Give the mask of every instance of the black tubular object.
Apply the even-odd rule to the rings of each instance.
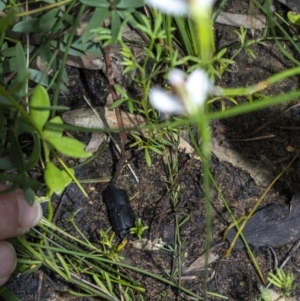
[[[132,209],[130,205],[129,199],[125,190],[121,189],[118,189],[113,186],[109,185],[102,193],[103,199],[105,204],[108,212],[109,219],[114,230],[118,236],[122,239],[126,236],[130,228],[134,226],[135,222],[135,217]]]

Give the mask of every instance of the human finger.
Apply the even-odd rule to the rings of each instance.
[[[16,266],[16,254],[14,249],[12,245],[9,243],[5,241],[0,241],[0,287],[8,280],[11,274],[14,270]]]
[[[16,236],[23,234],[31,228],[38,224],[42,216],[42,209],[39,203],[35,201],[32,206],[29,205],[25,198],[23,191],[19,189],[12,192],[5,194],[0,194],[0,239],[3,239]],[[0,191],[8,187],[1,185]]]

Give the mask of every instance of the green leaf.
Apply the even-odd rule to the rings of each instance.
[[[0,146],[1,144],[1,140],[5,141],[4,140],[6,139],[7,131],[6,129],[5,131],[7,125],[7,121],[2,112],[0,110]],[[0,165],[1,167],[1,163]],[[1,98],[1,95],[0,97]],[[1,103],[1,100],[0,101]]]
[[[27,162],[26,161],[25,168],[27,170],[29,170],[35,167],[36,166],[41,155],[41,145],[39,137],[35,134],[33,134],[33,140],[34,138],[32,153],[31,151],[31,156]]]
[[[93,154],[90,152],[88,152],[84,150],[85,146],[82,142],[80,142],[72,138],[66,137],[46,137],[45,139],[52,145],[60,152],[65,155],[76,158],[86,158],[91,156]]]
[[[36,180],[31,178],[27,176],[23,176],[22,174],[22,180],[21,187],[22,185],[22,188],[24,183],[24,187],[29,187],[34,191],[35,191],[39,190],[42,186],[42,184]]]
[[[16,60],[17,72],[16,83],[13,84],[15,91],[14,91],[17,95],[21,96],[25,96],[26,80],[28,76],[28,72],[27,67],[25,54],[22,46],[21,43],[17,43],[16,46]]]
[[[46,90],[43,86],[39,85],[34,89],[34,90],[30,103],[30,115],[32,122],[36,128],[37,130],[42,131],[42,130],[50,115],[49,106],[50,106],[50,102],[48,94]],[[39,108],[44,108],[43,110]]]
[[[35,199],[35,193],[31,188],[26,185],[27,184],[22,183],[22,186],[26,200],[31,206],[34,203]]]
[[[38,21],[39,28],[40,28],[44,31],[50,31],[58,20],[58,18],[56,18],[58,14],[59,10],[58,8],[53,8],[41,16]],[[63,27],[63,23],[59,26],[62,28]],[[59,29],[58,27],[57,30]]]
[[[162,151],[161,151],[157,148],[153,146],[150,145],[147,147],[158,154],[162,155],[163,154]]]
[[[151,159],[148,148],[146,148],[144,149],[146,162],[149,167],[150,167],[152,163],[151,160]]]
[[[51,77],[47,74],[44,74],[46,73],[39,70],[29,68],[29,79],[30,79],[37,84],[42,85],[48,88],[49,88],[50,80]],[[52,88],[54,88],[53,85]]]
[[[61,263],[66,273],[67,279],[68,280],[72,279],[71,278],[70,270],[69,269],[67,264],[63,258],[59,253],[56,253],[56,255]]]
[[[95,274],[91,275],[93,276],[93,278],[97,284],[104,292],[108,292],[107,288],[106,287],[103,283],[99,278],[99,276],[98,278]]]
[[[0,158],[0,170],[8,170],[12,169],[16,167],[14,163],[10,161],[10,158],[6,156],[7,157],[4,157]]]
[[[9,100],[4,95],[0,95],[0,105],[10,105],[11,104]]]
[[[12,29],[14,32],[23,33],[30,33],[39,32],[37,31],[36,31],[38,23],[38,19],[34,18],[32,19],[30,19],[22,21],[16,24]]]
[[[132,114],[133,114],[134,110],[133,102],[132,99],[127,99],[127,103],[129,112]]]
[[[62,127],[60,128],[56,128],[55,130],[49,129],[45,129],[43,132],[42,136],[47,140],[47,138],[52,137],[56,137],[60,138],[62,135],[63,131]],[[60,116],[57,116],[50,120],[49,119],[49,123],[46,124],[50,124],[51,127],[51,124],[62,125],[63,125],[63,122]]]
[[[112,43],[116,43],[117,40],[120,32],[121,26],[121,21],[119,16],[117,12],[118,11],[113,10],[111,13],[111,25],[112,39]]]
[[[4,57],[11,57],[16,56],[16,52],[17,46],[12,46],[14,47],[9,47],[5,49],[1,52],[1,55]],[[28,50],[29,50],[29,53],[31,53],[34,49],[33,45],[32,47],[31,45]]]
[[[121,0],[117,6],[118,9],[122,9],[135,8],[142,7],[144,4],[144,0]]]
[[[289,11],[287,15],[290,22],[296,25],[300,26],[300,13],[296,12]]]
[[[6,60],[5,61],[1,63],[0,68],[0,74],[3,74],[15,71],[16,69],[17,64],[16,59],[16,57],[13,57],[13,58]]]
[[[2,190],[0,190],[0,194],[5,194],[13,191],[19,187],[21,185],[23,178],[21,175],[12,175],[8,174],[0,173],[0,181],[3,182],[7,181],[12,183],[13,184],[6,189]]]
[[[14,13],[13,9],[10,9],[5,17],[1,17],[0,20],[0,33],[4,33],[7,29],[13,22],[15,15],[15,11]],[[0,5],[2,8],[2,2]],[[3,10],[1,9],[0,9],[1,11]]]
[[[18,138],[15,132],[15,130],[11,129],[9,131],[9,139],[11,147],[10,148],[11,154],[13,159],[14,159],[17,169],[19,173],[23,173],[25,170],[23,158],[23,155],[20,144],[19,143]]]
[[[224,48],[222,49],[217,53],[216,58],[220,59],[221,58],[224,56],[227,51],[227,48]]]
[[[51,30],[57,21],[58,19],[54,17],[57,15],[57,9],[52,9],[45,14],[40,18],[34,18],[22,21],[16,24],[12,29],[14,32],[23,33],[41,33],[46,32]]]
[[[16,127],[17,133],[19,135],[25,132],[29,133],[33,133],[35,131],[35,127],[26,119],[20,116],[21,117],[17,118],[16,123],[17,129]]]
[[[5,0],[1,0],[0,3],[0,11],[3,11],[5,9],[6,5],[6,1]]]
[[[65,186],[69,185],[71,183],[72,179],[73,176],[74,178],[75,172],[73,169],[68,168],[68,172],[67,172],[64,170],[62,170],[62,176],[64,180]],[[72,178],[71,176],[72,174]]]
[[[99,28],[102,24],[109,11],[107,6],[107,8],[96,8],[93,14],[93,15],[89,21],[89,22],[82,35],[82,42],[85,43],[91,39],[94,34],[90,32],[91,30],[95,28]]]
[[[28,70],[29,72],[29,79],[30,79],[36,83],[44,86],[48,88],[46,89],[54,88],[52,89],[57,88],[57,86],[54,82],[53,84],[53,76],[48,75],[43,72],[42,71],[29,68]],[[59,91],[64,92],[68,91],[67,90],[67,89],[63,82],[67,82],[66,81],[65,71],[64,74],[62,77],[62,83],[61,81],[59,88],[58,86]]]
[[[112,109],[113,109],[119,106],[127,100],[128,99],[122,98],[121,98],[117,100],[112,103],[109,108]]]
[[[72,180],[72,179],[65,171],[61,170],[57,167],[51,162],[47,162],[44,177],[45,177],[45,181],[47,186],[50,191],[50,196],[54,193],[58,194],[59,195],[63,192],[65,188]],[[74,173],[74,171],[70,169],[68,170],[73,173]]]
[[[1,288],[0,294],[1,298],[5,301],[22,301],[21,299],[12,292],[6,287],[2,290]]]
[[[52,261],[46,258],[45,261],[45,263],[49,266],[47,267],[51,269],[59,275],[65,280],[67,281],[68,279],[67,275],[61,270],[58,268],[55,262],[56,261]]]
[[[96,0],[98,1],[92,0],[81,0],[80,2],[83,4],[93,7],[109,8],[110,6],[110,5],[109,1],[103,0]]]
[[[90,53],[97,56],[103,56],[101,50],[97,44],[90,40],[84,43],[82,43],[82,41],[81,37],[77,36],[73,38],[72,43],[70,48],[66,49],[67,42],[69,37],[69,33],[65,33],[62,39],[58,41],[56,40],[51,41],[50,44],[53,47],[62,51],[63,52],[68,51],[69,56],[70,55],[81,56],[86,52]]]

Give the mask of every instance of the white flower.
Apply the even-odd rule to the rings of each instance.
[[[189,11],[189,7],[188,3],[184,0],[145,0],[145,3],[151,7],[155,8],[164,13],[174,15],[187,15]]]
[[[185,108],[183,104],[180,99],[177,96],[167,92],[165,90],[158,88],[152,88],[150,91],[149,95],[149,99],[152,106],[159,111],[164,113],[167,114],[181,114],[185,113]]]
[[[196,8],[197,11],[204,11],[211,8],[213,4],[214,0],[145,0],[145,3],[149,6],[155,8],[164,13],[174,15],[186,15],[193,12]]]
[[[197,106],[202,106],[204,103],[206,99],[208,93],[212,86],[212,84],[206,73],[206,72],[201,69],[195,69],[188,77],[186,83],[186,89],[188,94],[191,101],[191,103],[195,104]]]
[[[152,106],[159,111],[166,114],[190,114],[190,115],[198,113],[199,109],[203,107],[208,93],[212,89],[212,84],[207,75],[202,69],[197,69],[192,72],[185,81],[185,74],[181,70],[175,69],[170,72],[169,76],[169,80],[176,94],[169,93],[162,89],[158,88],[153,88],[150,90],[149,99]]]

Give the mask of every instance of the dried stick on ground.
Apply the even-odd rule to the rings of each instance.
[[[118,98],[118,96],[115,90],[114,85],[115,85],[114,78],[113,70],[109,52],[110,50],[109,46],[103,48],[104,58],[106,66],[106,75],[108,79],[111,93],[114,103]],[[118,128],[120,129],[119,137],[120,135],[120,141],[121,157],[122,159],[125,155],[125,145],[127,137],[127,136],[124,130],[124,126],[121,114],[120,108],[116,106],[115,111],[118,124]]]

